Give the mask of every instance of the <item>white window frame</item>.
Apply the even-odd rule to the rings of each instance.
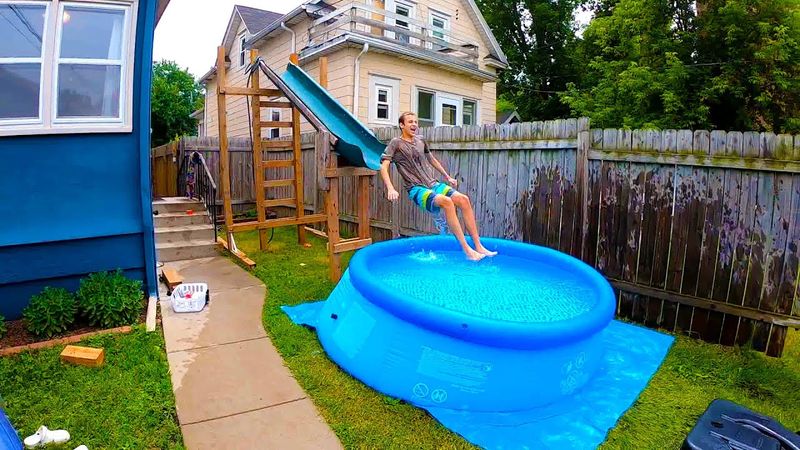
[[[407,0],[388,0],[385,6],[386,10],[396,15],[397,15],[397,6],[402,6],[408,9],[409,13],[408,20],[408,27],[403,27],[397,24],[397,19],[387,17],[386,22],[391,25],[407,29],[412,32],[417,31],[415,28],[419,28],[412,23],[417,17],[417,3]],[[386,30],[385,35],[393,39],[398,38],[395,32]],[[408,43],[419,45],[419,40],[408,36]]]
[[[462,100],[462,110],[461,114],[462,126],[468,126],[477,125],[479,117],[478,105],[478,101],[468,97],[464,97]],[[473,115],[472,119],[473,123],[468,125],[463,125],[463,118],[465,114],[466,109],[464,104],[468,102],[473,103],[474,105]]]
[[[420,120],[419,115],[419,93],[422,92],[428,93],[432,95],[432,100],[433,104],[431,107],[433,117],[429,119],[426,118],[421,120],[432,120],[434,128],[436,125],[436,120],[437,116],[436,111],[436,90],[424,88],[419,88],[415,87],[413,90],[412,99],[412,110],[418,117],[418,121]]]
[[[480,100],[470,97],[420,86],[414,86],[412,89],[412,111],[418,114],[419,108],[419,92],[425,92],[433,94],[433,115],[434,127],[449,126],[463,126],[463,115],[464,101],[473,102],[475,105],[474,119],[475,123],[473,125],[481,125],[480,108]],[[456,125],[446,125],[442,123],[441,106],[445,103],[457,105]]]
[[[400,80],[397,79],[379,75],[370,74],[369,81],[369,110],[368,119],[370,124],[393,125],[397,123],[397,118],[399,115],[399,100]],[[377,117],[378,89],[383,89],[388,90],[388,96],[389,110],[387,119],[380,119]]]
[[[245,53],[246,35],[244,31],[238,36],[239,48],[239,67],[245,67],[248,62],[247,56]]]
[[[43,123],[44,108],[42,99],[44,91],[44,84],[46,49],[46,44],[50,34],[48,25],[51,11],[50,3],[38,1],[8,1],[0,0],[0,5],[12,4],[17,5],[23,5],[45,6],[45,21],[43,27],[41,52],[39,58],[31,57],[20,57],[0,58],[0,64],[13,64],[40,63],[39,98],[37,116],[36,118],[14,118],[0,119],[0,130],[8,126],[23,125],[39,125]]]
[[[38,119],[0,119],[0,136],[95,133],[128,133],[132,131],[134,70],[135,60],[135,42],[139,0],[44,0],[40,1],[28,0],[0,0],[0,4],[39,5],[46,5],[46,16],[44,25],[41,64]],[[63,63],[107,65],[109,61],[101,60],[60,58],[61,38],[63,27],[60,21],[65,6],[95,7],[99,9],[110,9],[123,10],[125,14],[122,36],[120,71],[119,118],[95,117],[57,118],[58,84],[58,64]],[[3,58],[2,62],[12,62],[16,59],[20,62],[34,62],[32,58]]]
[[[429,9],[428,19],[429,30],[428,34],[432,37],[440,39],[450,43],[451,20],[451,16],[450,15],[433,9]],[[434,32],[439,32],[437,26],[437,30],[433,30],[434,24],[434,19],[438,19],[444,22],[445,26],[440,29],[444,31],[442,37],[436,36],[435,37]],[[431,47],[438,44],[430,43]]]

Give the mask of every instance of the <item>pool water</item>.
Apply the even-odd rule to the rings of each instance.
[[[579,316],[591,310],[597,302],[595,287],[586,278],[554,265],[531,259],[500,255],[477,262],[467,261],[461,252],[436,250],[397,254],[383,257],[370,266],[370,273],[388,288],[411,297],[410,301],[424,302],[450,310],[496,320],[529,323],[562,321]]]

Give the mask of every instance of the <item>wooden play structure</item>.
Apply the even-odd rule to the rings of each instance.
[[[234,233],[242,231],[259,230],[260,250],[266,249],[268,241],[266,231],[274,227],[296,226],[299,245],[309,246],[306,237],[306,224],[326,223],[331,280],[335,282],[342,276],[341,253],[371,245],[369,203],[370,182],[376,171],[359,167],[348,167],[334,151],[337,139],[310,109],[259,57],[256,49],[250,52],[251,68],[248,87],[229,86],[226,75],[224,47],[219,46],[217,58],[217,89],[220,153],[220,174],[226,233],[226,239],[219,237],[217,241],[251,269],[256,264],[236,247]],[[230,163],[228,149],[226,95],[248,96],[249,100],[253,154],[254,180],[257,217],[254,221],[234,223],[231,202]],[[324,211],[306,215],[303,194],[304,178],[300,139],[300,119],[301,113],[316,131],[315,150],[318,168],[316,182],[323,192]],[[358,235],[350,239],[341,239],[339,224],[339,186],[342,177],[355,177],[358,194]],[[292,120],[286,122],[261,119],[261,108],[290,109]],[[262,128],[292,129],[291,139],[263,140]],[[280,199],[265,199],[265,191],[268,189],[293,186],[294,196]],[[266,209],[276,207],[294,208],[294,216],[268,219]],[[265,160],[262,153],[273,151],[284,152],[292,150],[292,158],[283,160]],[[327,57],[319,59],[319,84],[327,89]],[[294,174],[289,178],[269,177],[270,169],[292,168]],[[261,88],[261,76],[262,72],[275,88]],[[297,54],[291,54],[290,63],[298,64]]]

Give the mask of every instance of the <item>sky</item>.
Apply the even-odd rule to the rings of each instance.
[[[196,79],[213,67],[216,57],[216,49],[220,45],[234,5],[249,6],[285,14],[304,2],[301,0],[171,0],[155,31],[154,44],[154,61],[159,61],[163,59],[175,61],[181,68],[187,68]]]
[[[217,47],[221,44],[225,29],[235,4],[254,7],[281,13],[286,13],[303,3],[303,0],[171,0],[155,31],[154,54],[154,61],[159,61],[163,59],[175,61],[181,68],[186,68],[196,79],[206,73],[215,63]],[[590,21],[591,14],[584,12],[577,12],[577,20],[584,25]]]

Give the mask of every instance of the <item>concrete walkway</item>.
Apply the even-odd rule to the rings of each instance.
[[[292,376],[262,327],[262,309],[266,290],[261,281],[222,256],[187,261],[170,262],[165,264],[177,270],[185,282],[207,282],[210,290],[210,303],[202,312],[177,314],[171,308],[165,287],[161,285],[160,303],[166,346],[179,421],[187,449],[339,449],[341,445],[335,435],[319,415],[311,401]]]

